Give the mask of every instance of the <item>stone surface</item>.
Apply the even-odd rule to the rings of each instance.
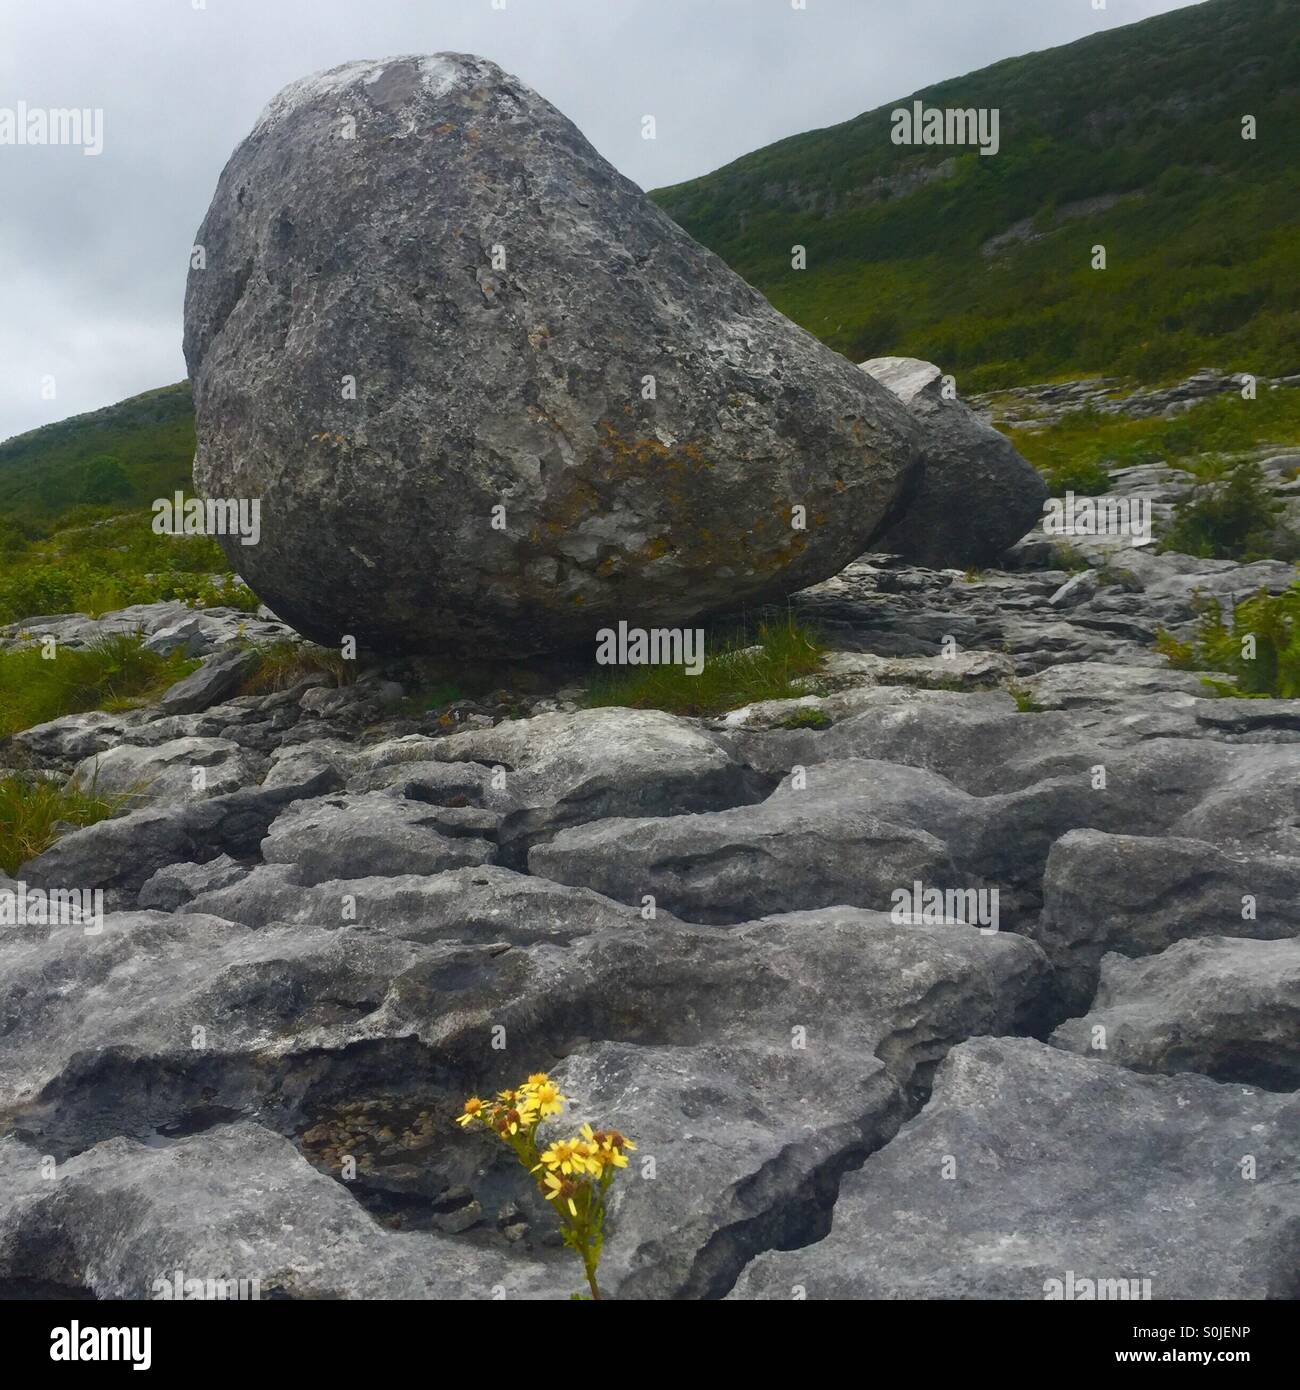
[[[220,703],[236,692],[243,681],[256,668],[258,657],[249,650],[234,649],[209,658],[200,668],[172,686],[160,699],[159,706],[164,715],[181,715],[199,712]]]
[[[267,864],[295,864],[299,883],[309,886],[328,880],[373,874],[383,876],[436,873],[442,870],[485,864],[495,856],[496,816],[474,807],[444,808],[399,799],[378,792],[308,801],[288,807],[273,821],[260,848]]]
[[[945,398],[942,370],[933,364],[910,358],[884,356],[860,364],[863,372],[892,391],[921,425],[923,470],[899,517],[876,541],[876,547],[934,567],[990,564],[1041,520],[1048,491],[1040,476],[1007,439],[957,398]]]
[[[1129,1296],[1142,1297],[1141,1281],[1148,1280],[1151,1299],[1295,1298],[1300,1247],[1300,1202],[1293,1179],[1300,1139],[1300,1100],[1193,1076],[1147,1077],[1021,1039],[985,1038],[958,1045],[941,1065],[930,1105],[841,1186],[832,1234],[807,1248],[763,1254],[743,1274],[732,1297],[790,1299],[798,1287],[809,1299],[1044,1299],[1068,1279],[1140,1281]],[[1254,1154],[1258,1176],[1247,1181],[1237,1160]]]
[[[332,643],[348,632],[379,649],[457,646],[513,658],[547,648],[590,643],[608,622],[669,625],[787,593],[841,569],[881,527],[914,466],[916,427],[895,398],[778,312],[604,161],[570,122],[533,91],[482,58],[444,54],[351,63],[293,84],[275,99],[227,165],[197,238],[207,265],[189,276],[184,345],[197,411],[196,482],[208,496],[262,499],[260,543],[225,538],[229,560],[275,611],[307,635]],[[805,507],[806,530],[792,527],[793,507]],[[655,399],[644,399],[644,377],[655,377]],[[337,138],[346,118],[355,138]]]
[[[215,738],[187,737],[152,746],[120,744],[82,760],[73,770],[71,781],[112,797],[126,797],[124,804],[132,809],[149,803],[193,800],[224,794],[257,784],[267,767],[267,760],[243,749],[232,741]]]
[[[1071,830],[1054,843],[1045,865],[1042,918],[1027,929],[1051,959],[1069,1011],[1082,1013],[1096,988],[1101,959],[1109,950],[1133,957],[1154,955],[1185,938],[1236,936],[1269,940],[1300,935],[1300,862],[1294,855],[1258,854],[1181,837],[1103,834],[1092,830]]]
[[[1284,1091],[1300,1090],[1300,938],[1260,940],[1211,937],[1179,941],[1158,955],[1136,961],[1113,953],[1102,959],[1099,987],[1088,1015],[1063,1023],[1051,1036],[1055,1046],[1144,1072],[1197,1071],[1219,1079]]]
[[[255,1124],[241,1122],[160,1147],[117,1137],[67,1160],[54,1183],[41,1172],[42,1154],[11,1138],[0,1140],[0,1175],[11,1200],[0,1214],[0,1290],[35,1286],[72,1296],[151,1301],[164,1295],[158,1280],[202,1280],[202,1298],[237,1298],[239,1281],[247,1281],[242,1297],[310,1299],[478,1299],[543,1293],[547,1282],[544,1269],[526,1259],[483,1251],[434,1235],[387,1232],[337,1183],[315,1171],[286,1140]]]
[[[582,706],[588,697],[566,660],[520,666],[499,689],[412,713],[392,700],[425,689],[421,662],[361,660],[356,683],[335,689],[325,677],[175,715],[154,705],[58,720],[0,745],[0,764],[62,783],[81,760],[106,753],[134,768],[213,745],[263,779],[234,793],[143,807],[82,830],[58,825],[55,845],[14,874],[30,888],[104,887],[105,927],[0,924],[0,1297],[139,1291],[159,1260],[201,1275],[260,1274],[269,1297],[563,1297],[576,1285],[576,1263],[555,1242],[553,1216],[496,1143],[453,1124],[463,1099],[550,1068],[573,1099],[557,1134],[583,1119],[619,1126],[641,1145],[615,1190],[602,1284],[621,1298],[766,1296],[846,1294],[1043,1297],[1047,1279],[1152,1277],[1154,1297],[1295,1297],[1295,1213],[1277,1175],[1295,1172],[1295,943],[1300,933],[1300,700],[1219,698],[1151,649],[1159,627],[1187,637],[1196,587],[1237,594],[1290,583],[1291,567],[1098,549],[1078,602],[1052,607],[1079,557],[1022,545],[1007,571],[929,570],[874,552],[791,600],[795,617],[823,628],[832,654],[795,696],[707,719]],[[128,628],[216,652],[238,640],[239,614],[191,625],[179,604],[43,619],[74,643]],[[891,920],[878,910],[917,874],[926,880],[1000,891],[1001,931]],[[1111,479],[1116,492],[1173,495],[1183,483],[1146,465]],[[44,1155],[58,1160],[60,1183],[32,1175]]]

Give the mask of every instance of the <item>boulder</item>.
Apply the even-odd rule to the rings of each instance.
[[[875,547],[933,567],[991,564],[1040,521],[1049,490],[1037,471],[1020,455],[1008,439],[958,399],[943,395],[943,373],[934,364],[906,357],[882,357],[863,362],[860,370],[892,391],[922,426],[922,472],[899,518],[875,542]]]
[[[261,499],[260,543],[220,537],[230,562],[279,615],[305,634],[332,643],[347,633],[380,649],[462,648],[511,657],[591,642],[607,623],[674,624],[782,596],[834,573],[868,547],[915,468],[917,426],[895,397],[787,319],[600,157],[571,122],[521,82],[476,56],[444,54],[351,63],[293,84],[275,98],[227,164],[197,238],[206,260],[188,279],[184,343],[197,412],[196,485],[210,497]]]

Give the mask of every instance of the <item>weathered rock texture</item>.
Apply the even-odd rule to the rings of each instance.
[[[196,483],[207,496],[263,499],[260,544],[225,543],[230,561],[275,611],[308,635],[330,641],[347,632],[382,649],[461,645],[513,655],[587,641],[609,620],[672,622],[785,594],[836,572],[867,547],[914,468],[916,427],[895,397],[784,317],[606,163],[568,119],[517,80],[477,57],[445,54],[351,63],[292,85],[275,99],[227,165],[198,237],[207,265],[190,273],[184,344],[199,420]],[[805,508],[806,530],[792,526],[793,507]]]
[[[940,567],[990,564],[1027,533],[1041,517],[1048,490],[1041,477],[1005,437],[956,398],[944,398],[942,370],[934,364],[906,357],[881,357],[860,364],[864,373],[890,389],[923,427],[923,463],[919,483],[899,520],[877,541],[878,548],[904,557],[916,563]]]

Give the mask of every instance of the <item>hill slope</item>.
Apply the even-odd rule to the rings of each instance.
[[[75,507],[123,509],[169,495],[178,487],[188,489],[195,446],[194,418],[189,383],[182,382],[142,394],[117,404],[33,430],[0,443],[0,513],[37,527]]]
[[[1211,0],[1200,5],[941,83],[831,128],[783,140],[704,177],[653,194],[672,217],[765,293],[777,307],[851,359],[896,352],[938,361],[970,391],[1096,371],[1151,382],[1210,364],[1280,376],[1300,365],[1300,176],[1296,156],[1300,111],[1300,7],[1292,0]],[[895,145],[889,115],[916,97],[929,107],[998,108],[1001,150],[988,158],[968,147]],[[1089,266],[1094,244],[1107,247],[1108,269]],[[807,270],[790,268],[794,244],[807,247]],[[1243,140],[1241,118],[1257,117],[1257,140]]]

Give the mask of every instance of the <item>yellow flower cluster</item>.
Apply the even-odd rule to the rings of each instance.
[[[554,1201],[565,1242],[581,1256],[593,1300],[600,1297],[595,1275],[603,1242],[606,1192],[619,1169],[628,1167],[627,1154],[637,1146],[616,1130],[595,1130],[585,1123],[577,1136],[553,1140],[544,1148],[536,1136],[539,1125],[547,1118],[560,1114],[567,1099],[546,1073],[535,1073],[517,1088],[500,1092],[492,1099],[469,1097],[456,1121],[464,1128],[480,1122],[505,1142],[532,1176],[548,1201]]]
[[[626,1152],[636,1150],[636,1145],[616,1131],[593,1131],[589,1124],[584,1124],[579,1135],[568,1139],[555,1141],[539,1155],[540,1161],[532,1171],[537,1172],[546,1169],[539,1183],[547,1200],[562,1200],[572,1216],[578,1217],[577,1198],[583,1195],[579,1179],[596,1178],[606,1185],[616,1169],[628,1167]]]
[[[534,1073],[517,1088],[499,1092],[496,1098],[486,1100],[470,1096],[457,1120],[463,1127],[479,1120],[504,1138],[531,1131],[544,1119],[561,1112],[567,1099],[546,1073]]]

